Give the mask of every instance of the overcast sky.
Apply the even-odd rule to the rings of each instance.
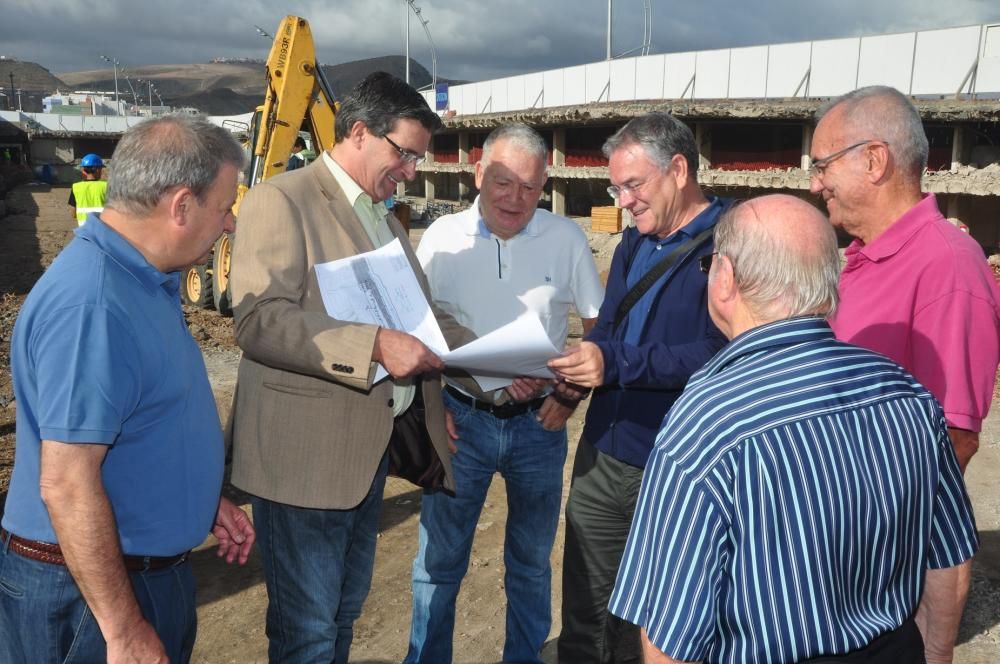
[[[180,64],[206,62],[215,57],[266,57],[270,44],[254,30],[254,24],[273,34],[283,14],[296,14],[310,20],[321,63],[334,64],[375,56],[403,53],[403,0],[137,0],[0,0],[0,54],[40,63],[55,74],[105,68],[98,55],[105,53],[131,68],[149,64]],[[659,53],[835,38],[960,26],[1000,21],[1000,0],[647,0],[652,6],[652,52]],[[417,0],[436,46],[439,77],[479,80],[592,62],[605,59],[608,0]],[[613,53],[618,54],[642,45],[643,0],[613,0]],[[410,55],[431,71],[430,47],[418,20],[410,20]]]

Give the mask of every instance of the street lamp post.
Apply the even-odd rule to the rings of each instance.
[[[144,84],[148,86],[148,102],[150,110],[150,114],[152,114],[152,98],[153,90],[152,92],[153,85],[151,81],[147,79],[137,79],[137,83],[139,83],[140,89]]]
[[[118,76],[118,68],[119,64],[117,60],[101,54],[100,58],[113,65],[114,74],[115,98],[116,114],[122,114],[119,99]]]
[[[16,92],[17,93],[18,105],[18,111],[21,112],[23,111],[22,102],[22,89],[18,88]]]
[[[403,12],[404,14],[405,50],[405,81],[408,85],[410,82],[410,67],[409,44],[409,38],[410,34],[409,27],[409,13],[412,5],[410,0],[404,0]]]
[[[432,66],[432,78],[431,89],[436,92],[437,68],[436,48],[430,33],[428,25],[430,21],[422,15],[422,9],[415,5],[415,0],[405,0],[407,6],[406,9],[411,9],[421,23],[429,44],[431,50]],[[410,68],[409,45],[409,15],[407,12],[406,19],[406,28],[405,32],[406,36],[406,83],[410,82],[409,70]]]
[[[126,72],[127,71],[127,67],[123,65],[121,69],[121,73],[125,80],[133,97],[133,101],[136,108],[136,115],[138,115],[138,107],[140,104],[138,96],[134,87],[132,84],[131,80]]]

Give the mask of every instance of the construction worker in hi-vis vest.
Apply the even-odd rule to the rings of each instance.
[[[68,205],[73,208],[75,217],[79,226],[83,225],[89,213],[101,214],[106,199],[107,181],[101,179],[104,166],[103,160],[96,154],[91,153],[84,156],[81,161],[83,180],[73,183]]]

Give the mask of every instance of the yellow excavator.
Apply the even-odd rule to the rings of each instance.
[[[332,145],[334,140],[334,124],[337,107],[330,85],[317,62],[311,30],[306,19],[289,15],[280,22],[266,64],[266,92],[264,104],[256,109],[249,126],[245,126],[250,154],[249,163],[242,177],[233,211],[237,217],[242,199],[248,189],[263,180],[285,171],[296,138],[301,134],[311,137],[312,149],[318,153]],[[232,315],[228,287],[233,236],[225,234],[216,242],[211,263],[190,266],[184,273],[181,284],[181,296],[185,303],[208,308],[216,308],[225,315]]]

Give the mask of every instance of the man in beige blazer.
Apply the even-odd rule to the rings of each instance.
[[[314,265],[370,251],[398,237],[426,294],[427,282],[400,223],[381,205],[401,180],[412,180],[440,121],[417,91],[388,74],[378,73],[365,78],[343,102],[336,120],[336,144],[312,164],[254,186],[242,204],[231,278],[237,342],[243,351],[231,424],[234,484],[251,495],[268,594],[267,627],[270,661],[348,661],[354,623],[370,587],[379,514],[387,466],[386,451],[395,421],[421,392],[426,415],[426,426],[446,473],[444,487],[454,489],[439,378],[442,361],[414,336],[376,326],[335,320],[325,313]],[[451,317],[434,309],[443,332],[452,349],[475,337]],[[376,363],[382,364],[393,378],[374,384]]]

